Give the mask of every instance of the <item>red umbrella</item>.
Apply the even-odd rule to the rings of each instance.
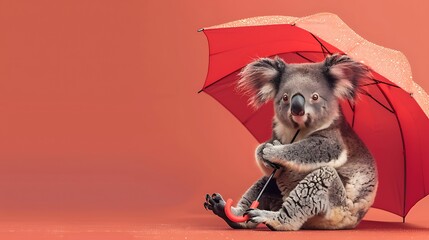
[[[397,51],[381,47],[367,41],[355,33],[334,14],[322,13],[303,18],[276,16],[251,18],[203,29],[209,43],[209,68],[206,80],[202,90],[214,98],[229,110],[250,132],[261,143],[271,138],[271,125],[274,112],[271,101],[257,110],[248,105],[248,98],[235,90],[241,69],[256,58],[279,56],[288,63],[320,62],[329,54],[336,53],[346,54],[366,64],[371,70],[372,76],[362,88],[362,93],[356,103],[345,101],[341,105],[349,123],[366,144],[376,159],[379,173],[379,185],[374,207],[394,213],[404,218],[412,207],[429,193],[429,177],[424,174],[429,171],[429,117],[429,97],[422,88],[412,81],[410,66],[404,55]]]

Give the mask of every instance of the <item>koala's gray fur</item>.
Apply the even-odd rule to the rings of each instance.
[[[281,166],[275,176],[275,180],[261,197],[259,209],[248,209],[251,203],[256,197],[267,180],[266,175],[249,188],[232,212],[238,215],[248,214],[250,221],[243,223],[233,223],[225,216],[224,209],[225,202],[219,194],[207,195],[204,206],[223,218],[232,228],[255,228],[259,223],[263,223],[273,230],[297,230],[302,228],[321,229],[342,229],[353,228],[359,223],[374,201],[378,184],[376,165],[374,160],[367,148],[344,119],[338,100],[345,99],[354,102],[360,80],[368,75],[369,71],[363,64],[356,62],[344,55],[332,55],[319,63],[297,64],[287,64],[280,58],[263,58],[251,63],[242,70],[238,88],[251,95],[250,103],[256,107],[272,99],[274,103],[275,112],[272,138],[256,148],[256,160],[264,174],[268,175],[272,172],[271,163]],[[290,142],[299,129],[299,133],[294,143]]]

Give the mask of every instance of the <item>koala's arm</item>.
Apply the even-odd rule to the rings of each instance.
[[[295,143],[283,145],[278,145],[266,144],[262,151],[262,156],[264,159],[276,164],[299,171],[311,171],[324,166],[330,166],[336,168],[344,164],[347,160],[347,151],[343,146],[343,144],[336,139],[320,135],[314,135]]]

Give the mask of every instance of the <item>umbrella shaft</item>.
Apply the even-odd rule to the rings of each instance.
[[[273,177],[277,170],[276,167],[271,174],[263,187],[260,192],[255,201],[259,201],[259,199],[265,190],[269,183]]]

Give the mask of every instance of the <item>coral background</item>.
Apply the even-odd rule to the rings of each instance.
[[[338,15],[361,36],[377,44],[402,51],[410,61],[415,81],[428,91],[427,66],[429,28],[428,1],[381,1],[300,1],[280,0],[260,1],[238,0],[198,1],[96,0],[92,1],[0,0],[0,222],[41,221],[96,221],[101,220],[165,223],[188,216],[197,222],[206,217],[214,218],[202,208],[205,193],[220,192],[226,197],[238,198],[261,174],[252,159],[257,143],[241,124],[226,110],[206,94],[197,94],[204,82],[208,64],[208,46],[204,34],[195,31],[199,28],[248,17],[267,15],[305,16],[320,12],[331,12]],[[409,214],[409,221],[428,223],[429,200],[424,199]],[[366,218],[382,221],[402,221],[399,217],[374,209]],[[227,227],[217,219],[203,224]]]

